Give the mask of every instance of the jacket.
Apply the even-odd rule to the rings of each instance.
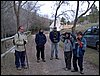
[[[44,46],[47,40],[45,34],[44,34],[40,32],[36,34],[35,41],[37,46]]]
[[[64,44],[64,52],[72,51],[72,45],[71,40],[69,43],[68,40],[69,39],[65,39]]]
[[[14,37],[15,45],[15,50],[18,51],[25,51],[25,46],[24,48],[25,43],[27,43],[28,42],[27,37],[24,33],[22,33],[18,32],[18,33],[16,33]],[[19,34],[19,37],[18,35]]]
[[[49,37],[51,41],[51,42],[56,43],[58,43],[60,40],[60,32],[58,31],[51,31],[49,35]]]
[[[80,44],[76,41],[78,40],[74,40],[73,45],[73,56],[79,57],[83,57],[84,53],[86,49],[86,44],[87,46],[86,40],[83,36],[80,41],[81,41],[82,45],[81,47]]]

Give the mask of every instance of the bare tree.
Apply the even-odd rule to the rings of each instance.
[[[1,10],[5,11],[2,13],[7,13],[9,10],[10,9],[13,7],[12,2],[14,1],[1,1]]]
[[[14,5],[14,11],[16,16],[17,28],[18,28],[20,22],[19,15],[20,15],[20,10],[25,3],[28,2],[27,1],[22,4],[22,1],[19,1],[17,2],[18,4],[17,5],[15,1],[13,2],[13,5]],[[22,4],[22,5],[21,4]]]
[[[72,10],[72,9],[68,10],[67,9],[65,11],[62,11],[62,13],[59,14],[59,15],[57,15],[57,12],[61,5],[60,5],[61,1],[59,2],[59,4],[56,10],[56,13],[55,13],[55,24],[54,25],[56,24],[56,18],[60,17],[60,16],[62,16],[62,15],[66,17],[68,21],[70,18],[68,14],[69,11],[70,13],[73,18],[75,16],[74,23],[72,28],[72,33],[74,33],[75,31],[76,24],[79,18],[86,14],[92,7],[96,1],[95,1],[90,5],[90,2],[89,1],[86,1],[88,3],[87,9],[83,11],[81,10],[81,11],[79,11],[79,5],[80,4],[79,1],[77,1],[77,7],[76,10]],[[81,5],[83,5],[85,3],[85,1],[81,1],[82,4]],[[63,5],[66,2],[68,4],[68,2],[67,1],[64,1]],[[78,14],[78,12],[81,12],[82,14],[80,15]],[[75,14],[75,11],[76,11],[76,14]],[[73,13],[72,15],[71,13]],[[83,13],[82,12],[83,12]],[[75,15],[74,14],[75,14]],[[79,15],[79,16],[78,15]]]
[[[79,18],[86,14],[92,7],[95,3],[96,1],[93,2],[91,6],[90,7],[90,2],[88,1],[87,0],[88,4],[87,10],[78,17],[79,5],[79,1],[77,1],[77,5],[76,14],[74,22],[72,29],[72,33],[76,32],[75,31],[76,24]]]
[[[72,33],[74,33],[76,25],[76,24],[78,17],[77,19],[79,8],[79,1],[77,1],[77,5],[76,14],[74,22],[72,29]]]
[[[27,10],[27,31],[29,28],[29,22],[32,23],[30,22],[32,18],[30,16],[32,11],[39,10],[35,8],[37,7],[36,6],[38,2],[39,1],[28,1],[25,6],[24,8]]]
[[[3,38],[6,37],[8,32],[12,31],[8,29],[11,28],[11,26],[6,26],[6,25],[9,25],[11,20],[8,19],[11,19],[11,18],[9,14],[11,13],[11,9],[12,7],[11,7],[12,6],[11,3],[12,3],[12,1],[1,1],[1,30],[2,30],[2,33],[1,34]],[[10,21],[8,22],[8,20]],[[6,23],[5,23],[6,22]],[[9,23],[9,24],[8,24]]]
[[[56,25],[56,20],[57,16],[56,18],[58,10],[60,7],[64,2],[65,1],[59,1],[59,2],[58,6],[56,10],[54,23],[54,28]]]

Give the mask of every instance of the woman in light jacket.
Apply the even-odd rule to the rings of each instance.
[[[70,35],[71,34],[66,32],[65,34],[64,47],[64,55],[66,67],[65,70],[68,71],[66,70],[71,70],[71,64],[72,52],[72,43]]]

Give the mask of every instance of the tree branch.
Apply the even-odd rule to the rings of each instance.
[[[37,0],[33,7],[30,11],[33,10],[38,2]]]
[[[66,12],[70,11],[74,13],[76,13],[72,10],[69,10],[65,11],[60,14],[55,18],[57,18],[62,15],[66,14]]]
[[[3,9],[7,7],[7,6],[4,5],[8,2],[6,1],[1,1],[1,9]]]
[[[5,12],[4,10],[4,13],[8,11],[10,8],[14,7],[14,5],[10,6]]]
[[[17,15],[17,13],[15,1],[13,2],[14,6],[14,10],[16,15]]]
[[[87,10],[78,17],[79,18],[86,14],[92,7],[96,1],[94,1],[92,5],[91,5],[89,9],[89,7],[90,3],[88,1],[88,5]]]
[[[77,6],[75,18],[74,23],[72,29],[72,33],[76,32],[75,31],[76,23],[78,19],[77,15],[78,16],[79,5],[79,1],[77,1]]]
[[[23,5],[21,5],[21,7],[26,4],[27,2],[27,1],[23,3]]]
[[[64,2],[65,1],[60,1],[58,6],[56,10],[55,17],[54,26],[54,28],[56,24],[56,20],[57,12],[60,7]]]

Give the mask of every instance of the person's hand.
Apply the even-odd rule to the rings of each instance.
[[[68,40],[68,44],[70,42],[69,38]]]

